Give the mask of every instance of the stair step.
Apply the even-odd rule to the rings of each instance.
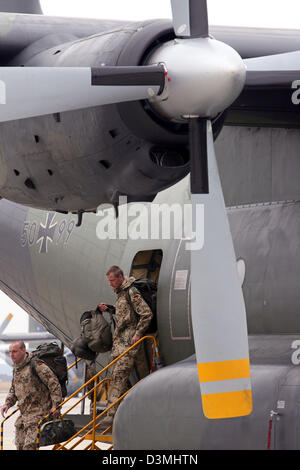
[[[78,414],[69,414],[65,417],[68,419],[71,419],[73,422],[76,429],[77,430],[81,429],[82,428],[89,423],[93,419],[90,415]]]
[[[112,443],[113,442],[113,438],[112,434],[98,435],[96,429],[95,440],[95,441],[102,442]],[[85,440],[91,440],[93,439],[93,435],[94,434],[90,433],[86,436],[85,435]]]
[[[68,414],[67,417],[73,421],[76,431],[78,431],[88,424],[93,419],[91,415],[73,414]],[[104,439],[103,441],[106,442],[106,441],[111,442],[111,440],[110,439],[106,439],[107,437],[111,436],[111,431],[105,433],[105,435],[101,435],[102,431],[103,433],[104,431],[103,427],[102,429],[96,429],[95,431],[96,435],[99,435],[99,437],[103,437]],[[88,429],[83,432],[88,432],[89,428]],[[89,435],[92,435],[92,432],[90,432]]]

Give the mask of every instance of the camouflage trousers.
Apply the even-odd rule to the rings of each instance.
[[[130,374],[135,370],[138,379],[142,379],[149,374],[149,367],[144,346],[142,343],[135,352],[128,353],[115,363],[111,375],[111,379],[107,406],[109,406],[124,394],[131,386],[129,380]],[[108,411],[107,415],[113,418],[119,405],[118,403]]]
[[[16,420],[15,427],[15,443],[17,450],[36,450],[36,445],[37,429],[38,423],[41,418],[37,416],[36,422],[31,421],[27,423],[25,419],[24,421],[21,416]]]

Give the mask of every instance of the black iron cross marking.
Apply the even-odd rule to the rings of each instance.
[[[42,253],[47,253],[48,247],[48,240],[52,242],[53,242],[53,239],[57,223],[52,223],[55,216],[55,214],[52,214],[48,213],[45,225],[44,226],[41,222],[40,224],[40,228],[39,229],[37,243],[41,242],[39,252]]]

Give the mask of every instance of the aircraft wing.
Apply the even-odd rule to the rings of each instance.
[[[45,332],[33,332],[31,333],[18,333],[4,334],[0,334],[0,342],[12,342],[21,340],[24,341],[42,341],[46,340],[57,339],[52,334]]]
[[[39,341],[53,339],[57,339],[53,335],[47,332],[40,332],[18,333],[9,333],[5,334],[3,333],[5,330],[8,324],[11,320],[13,316],[13,314],[9,313],[0,326],[0,342],[12,342],[20,340],[27,341]]]

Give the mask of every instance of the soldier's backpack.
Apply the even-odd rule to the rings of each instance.
[[[54,342],[50,343],[44,343],[38,346],[31,354],[31,368],[33,372],[37,375],[35,368],[35,364],[37,360],[40,360],[46,364],[52,371],[57,377],[60,384],[63,398],[67,395],[67,384],[68,378],[67,363],[66,359],[63,354],[62,350],[57,343]]]
[[[79,336],[72,341],[72,344],[70,348],[75,357],[91,361],[95,361],[96,357],[96,353],[90,349],[85,341],[81,336]]]
[[[152,311],[153,315],[151,322],[148,329],[144,335],[153,333],[157,331],[157,284],[153,281],[149,279],[145,278],[140,278],[142,279],[137,279],[128,287],[127,292],[127,300],[131,307],[132,311],[137,315],[133,307],[129,293],[130,289],[134,287],[138,290]]]
[[[111,326],[104,317],[100,309],[97,306],[97,309],[89,311],[83,313],[80,320],[81,330],[81,337],[86,343],[89,349],[94,352],[99,353],[104,353],[111,350],[112,346],[112,333]]]
[[[72,437],[76,432],[75,426],[72,420],[68,419],[58,419],[46,422],[41,426],[40,431],[40,435],[39,446],[45,446],[57,444],[65,441]]]

